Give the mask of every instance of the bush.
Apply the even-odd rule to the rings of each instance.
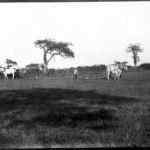
[[[26,71],[27,72],[23,74],[23,77],[28,77],[26,78],[30,77],[28,78],[34,78],[41,75],[42,72],[38,69],[29,69]]]
[[[150,63],[144,63],[142,64],[136,68],[140,69],[149,70],[150,70]]]

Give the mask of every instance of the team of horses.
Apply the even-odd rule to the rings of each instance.
[[[127,67],[126,63],[120,63],[118,64],[111,64],[106,67],[107,80],[111,79],[111,76],[114,75],[114,80],[119,80],[121,77],[122,73],[124,70],[128,70]],[[5,81],[6,80],[7,80],[9,75],[13,76],[12,77],[12,79],[15,79],[15,76],[18,71],[17,69],[10,67],[11,68],[0,67],[0,72],[4,74]],[[18,79],[18,76],[17,77]]]
[[[19,70],[11,67],[11,68],[0,67],[0,72],[4,74],[4,77],[6,81],[8,79],[11,74],[13,80],[14,78],[15,80],[16,74],[18,71]],[[18,76],[17,75],[17,77],[18,77]]]
[[[127,65],[127,63],[121,63],[117,64],[112,64],[108,65],[106,69],[107,77],[108,81],[110,79],[112,74],[114,74],[114,78],[115,80],[119,80],[121,77],[122,73],[124,70],[128,70]]]

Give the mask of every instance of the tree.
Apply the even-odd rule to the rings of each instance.
[[[125,65],[129,62],[125,61],[121,62],[119,61],[115,61],[113,62],[117,65],[121,65],[121,64]]]
[[[38,70],[38,69],[41,70],[41,64],[36,63],[33,63],[26,65],[26,69],[29,70],[35,69]]]
[[[138,53],[143,52],[143,49],[141,48],[141,44],[139,43],[135,44],[129,44],[128,49],[127,47],[127,52],[130,52],[134,55],[132,56],[133,58],[134,67],[136,68],[137,64],[138,61],[139,63],[140,59]]]
[[[44,65],[44,73],[47,73],[48,67],[49,62],[54,58],[56,57],[54,56],[60,56],[64,58],[72,58],[74,57],[74,53],[69,47],[71,44],[72,46],[72,43],[64,42],[58,42],[52,39],[45,39],[43,40],[38,40],[34,42],[35,46],[41,48],[39,49],[43,49],[44,53],[43,57]]]
[[[120,65],[122,63],[119,61],[114,61],[115,65]]]
[[[17,62],[10,59],[6,59],[5,63],[6,63],[7,68],[9,68],[13,66],[16,66],[17,64]]]

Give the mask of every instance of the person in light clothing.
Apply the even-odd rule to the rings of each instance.
[[[76,67],[74,70],[74,79],[77,79],[78,73],[78,69]]]

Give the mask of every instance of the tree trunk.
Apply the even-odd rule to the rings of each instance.
[[[134,59],[134,68],[136,68],[136,61]]]
[[[46,74],[48,69],[47,65],[48,66],[47,56],[47,52],[44,51],[43,62],[44,60],[44,71],[43,69],[44,74]]]
[[[43,70],[44,74],[46,74],[48,69],[47,66],[47,64],[44,64],[44,69]]]
[[[133,56],[134,68],[136,68],[137,62],[137,56],[135,55]]]

